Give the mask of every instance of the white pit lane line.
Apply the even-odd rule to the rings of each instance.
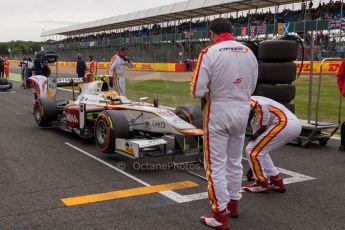
[[[65,144],[72,148],[89,157],[101,163],[118,172],[124,175],[145,186],[151,186],[150,184],[120,169],[115,166],[110,164],[103,160],[102,160],[87,152],[67,142],[65,142]],[[188,200],[184,198],[185,197],[175,192],[170,190],[170,191],[159,192],[159,193],[168,198],[178,203],[189,202],[193,200]]]
[[[16,93],[16,91],[12,91],[14,90],[10,91],[0,91],[0,94],[11,94]]]
[[[171,190],[170,191],[158,192],[162,195],[176,202],[177,203],[185,203],[199,200],[208,199],[208,193],[206,192],[199,193],[187,195],[181,195]],[[141,184],[145,186],[151,186],[150,184],[126,172],[107,162],[103,160],[98,158],[91,154],[67,142],[65,142],[66,145],[91,158],[126,176]],[[286,184],[290,184],[297,183],[317,179],[312,177],[301,174],[284,169],[280,168],[277,168],[279,172],[292,177],[284,178],[284,183]],[[248,159],[244,158],[242,158],[246,160]]]

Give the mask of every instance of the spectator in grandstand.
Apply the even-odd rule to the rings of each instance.
[[[212,207],[213,215],[207,216],[202,216],[200,220],[203,224],[216,229],[229,229],[229,217],[238,217],[238,202],[241,198],[241,188],[243,171],[242,164],[242,157],[245,134],[248,119],[250,111],[250,98],[255,89],[258,76],[258,64],[255,56],[248,48],[236,41],[232,35],[232,26],[229,20],[225,18],[219,18],[210,23],[209,30],[210,38],[212,45],[201,51],[191,84],[191,91],[193,96],[199,98],[206,97],[207,102],[204,111],[204,149],[206,172],[208,183],[208,192]]]
[[[85,82],[85,80],[84,76],[85,78],[86,68],[87,70],[85,62],[81,55],[82,54],[77,54],[77,61],[76,72],[79,78],[83,78]]]
[[[89,55],[88,60],[86,64],[86,69],[87,71],[85,76],[86,78],[86,82],[93,82],[95,69],[95,63],[92,56],[90,56]]]
[[[2,57],[0,55],[0,77],[4,77],[4,61]]]
[[[5,56],[4,63],[4,71],[6,78],[9,78],[10,64],[10,63],[7,56],[6,58]]]
[[[127,56],[129,51],[128,47],[124,47],[115,55],[114,55],[111,61],[111,64],[109,68],[109,75],[110,87],[114,87],[115,91],[117,91],[120,96],[125,96],[125,87],[126,89],[125,82],[125,68],[126,66],[130,68],[134,67],[132,63]]]

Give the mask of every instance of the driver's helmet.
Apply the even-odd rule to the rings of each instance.
[[[113,105],[117,104],[120,104],[120,97],[118,93],[114,91],[110,92],[105,92],[104,95],[104,99],[108,100],[111,102],[109,103]]]

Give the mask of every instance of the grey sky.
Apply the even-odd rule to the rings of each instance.
[[[30,40],[39,41],[41,40],[40,35],[43,29],[48,30],[71,25],[77,23],[108,17],[158,6],[181,1],[183,0],[95,0],[25,0],[5,1],[1,0],[0,27],[0,42],[14,40]]]

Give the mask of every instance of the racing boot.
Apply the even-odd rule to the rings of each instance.
[[[254,183],[247,185],[243,186],[242,189],[247,192],[260,193],[268,193],[269,191],[269,184],[265,181],[266,182],[255,181]]]
[[[230,227],[229,218],[226,209],[220,212],[213,212],[213,214],[211,215],[205,215],[200,218],[201,223],[209,227],[220,230],[228,230]]]
[[[238,200],[230,200],[230,201],[227,206],[227,212],[229,216],[229,217],[233,218],[237,218],[239,217],[238,210]]]
[[[279,175],[275,176],[272,176],[270,177],[269,186],[270,189],[275,191],[280,192],[282,193],[286,191],[285,185],[282,178],[281,179]]]

